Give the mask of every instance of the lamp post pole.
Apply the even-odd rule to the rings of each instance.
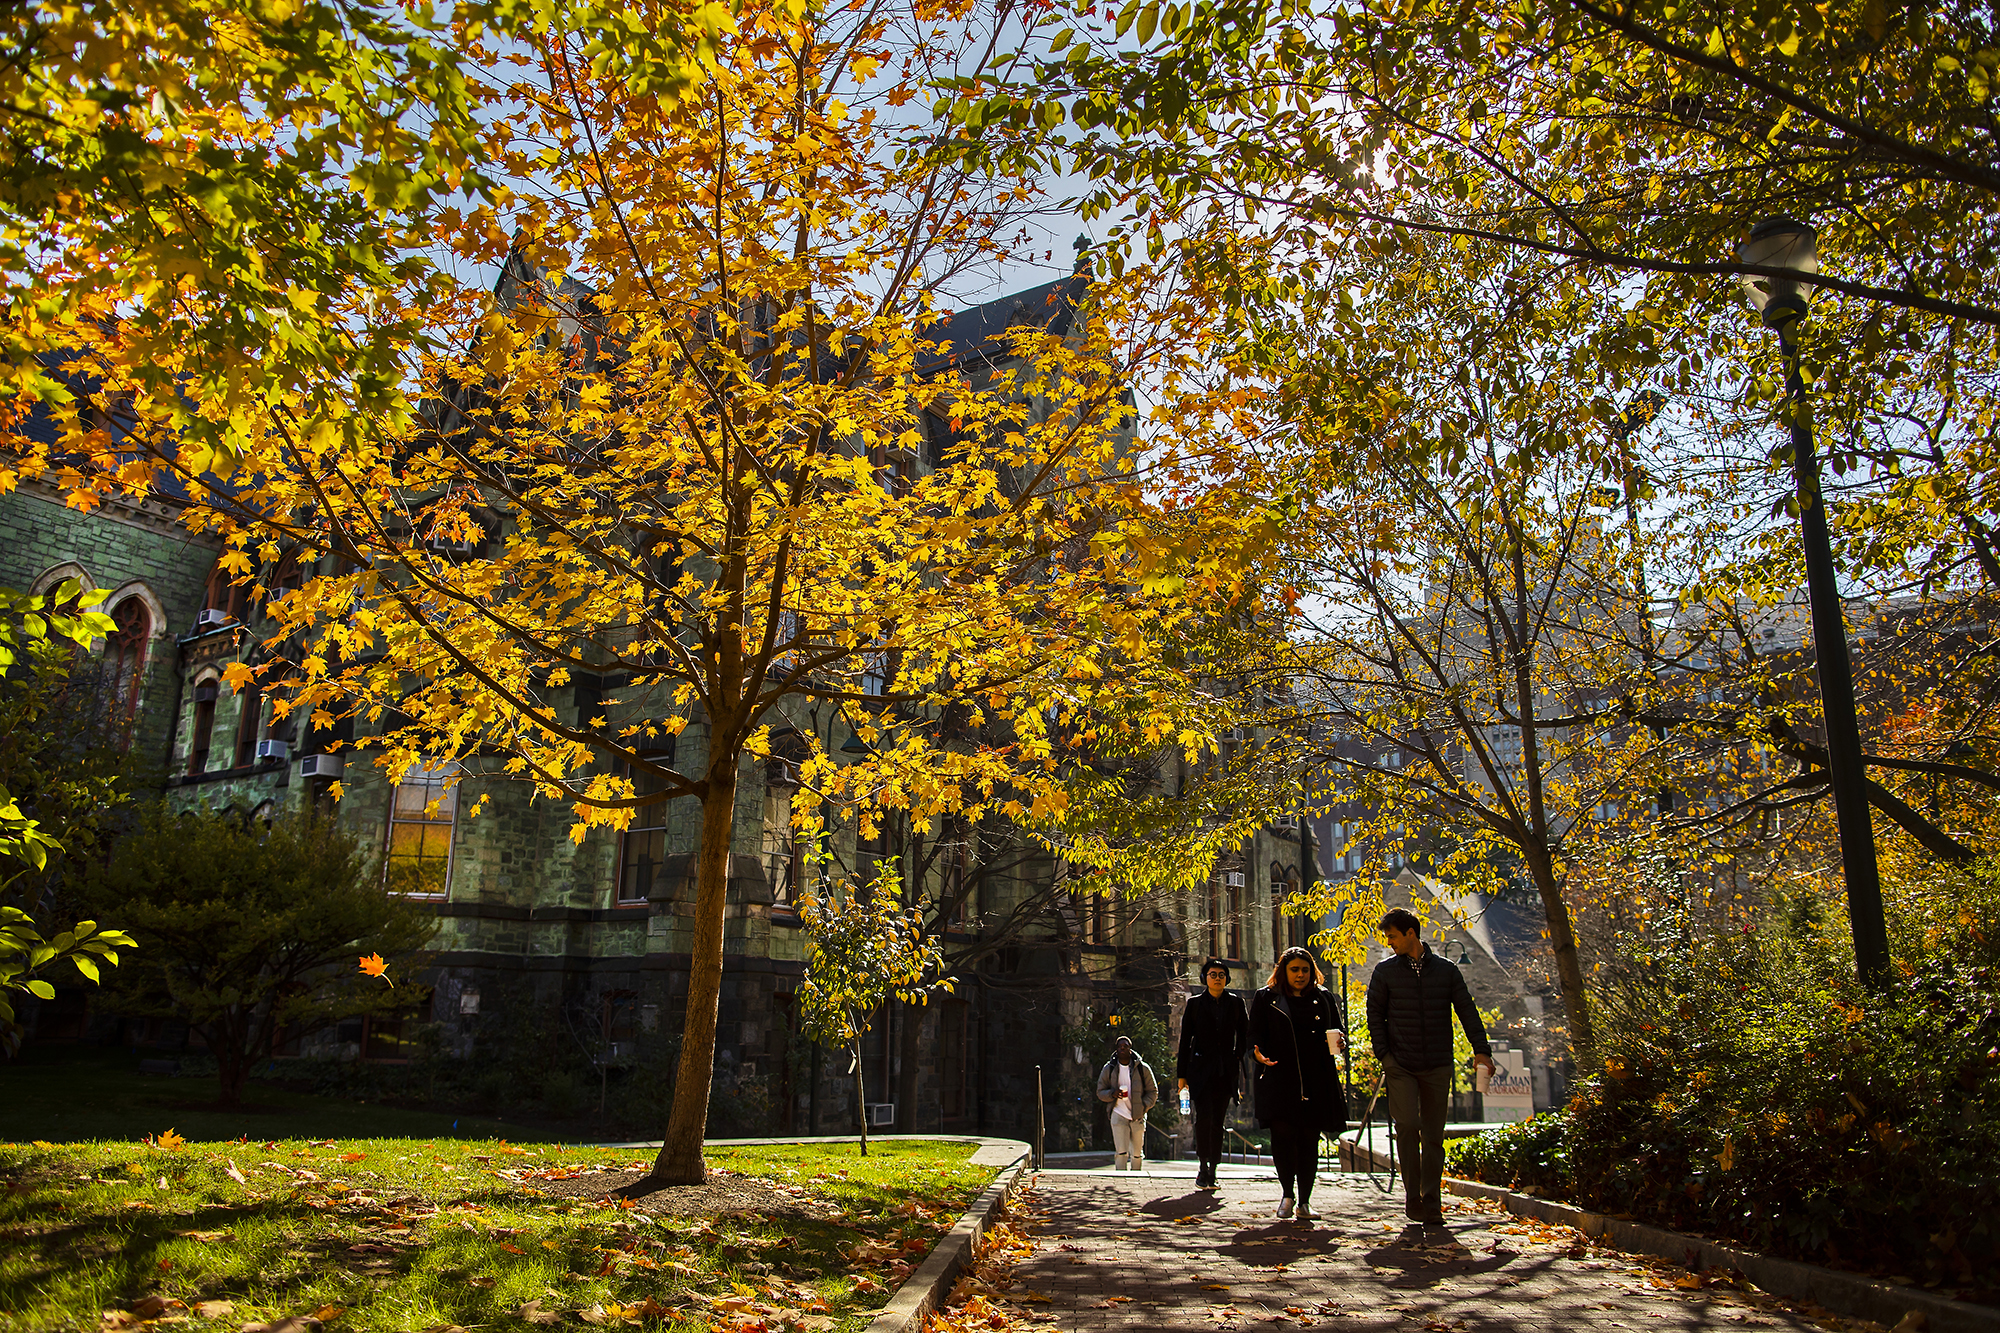
[[[1827,750],[1827,781],[1834,803],[1857,969],[1863,980],[1874,987],[1887,982],[1890,959],[1843,612],[1836,574],[1795,330],[1807,307],[1796,281],[1745,276],[1744,283],[1766,326],[1777,332],[1785,364],[1791,462],[1797,498]],[[1779,218],[1759,225],[1738,253],[1744,261],[1773,264],[1809,272],[1817,268],[1816,237],[1807,225]]]

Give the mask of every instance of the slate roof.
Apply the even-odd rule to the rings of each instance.
[[[1007,329],[1023,324],[1040,326],[1059,336],[1067,333],[1074,319],[1076,308],[1088,289],[1088,273],[1078,272],[1032,288],[946,315],[925,330],[925,336],[944,345],[947,350],[920,368],[926,373],[954,363],[961,365],[1004,359],[1012,354],[1004,335]]]

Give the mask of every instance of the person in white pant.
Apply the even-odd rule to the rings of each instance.
[[[1116,1040],[1114,1056],[1101,1070],[1097,1087],[1098,1099],[1109,1104],[1114,1150],[1114,1168],[1137,1170],[1143,1168],[1145,1122],[1148,1113],[1158,1099],[1158,1085],[1152,1070],[1134,1050],[1129,1038],[1121,1036]]]

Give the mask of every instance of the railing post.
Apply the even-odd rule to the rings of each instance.
[[[1035,1119],[1035,1138],[1031,1157],[1033,1169],[1042,1169],[1044,1157],[1045,1122],[1045,1106],[1043,1092],[1042,1067],[1038,1064],[1035,1068],[1036,1094]]]

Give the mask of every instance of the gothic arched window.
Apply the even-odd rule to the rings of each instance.
[[[147,603],[139,596],[129,596],[118,603],[111,613],[115,628],[105,642],[106,704],[111,731],[121,746],[129,744],[131,723],[136,716],[142,690],[148,650],[153,632],[153,618]]]

